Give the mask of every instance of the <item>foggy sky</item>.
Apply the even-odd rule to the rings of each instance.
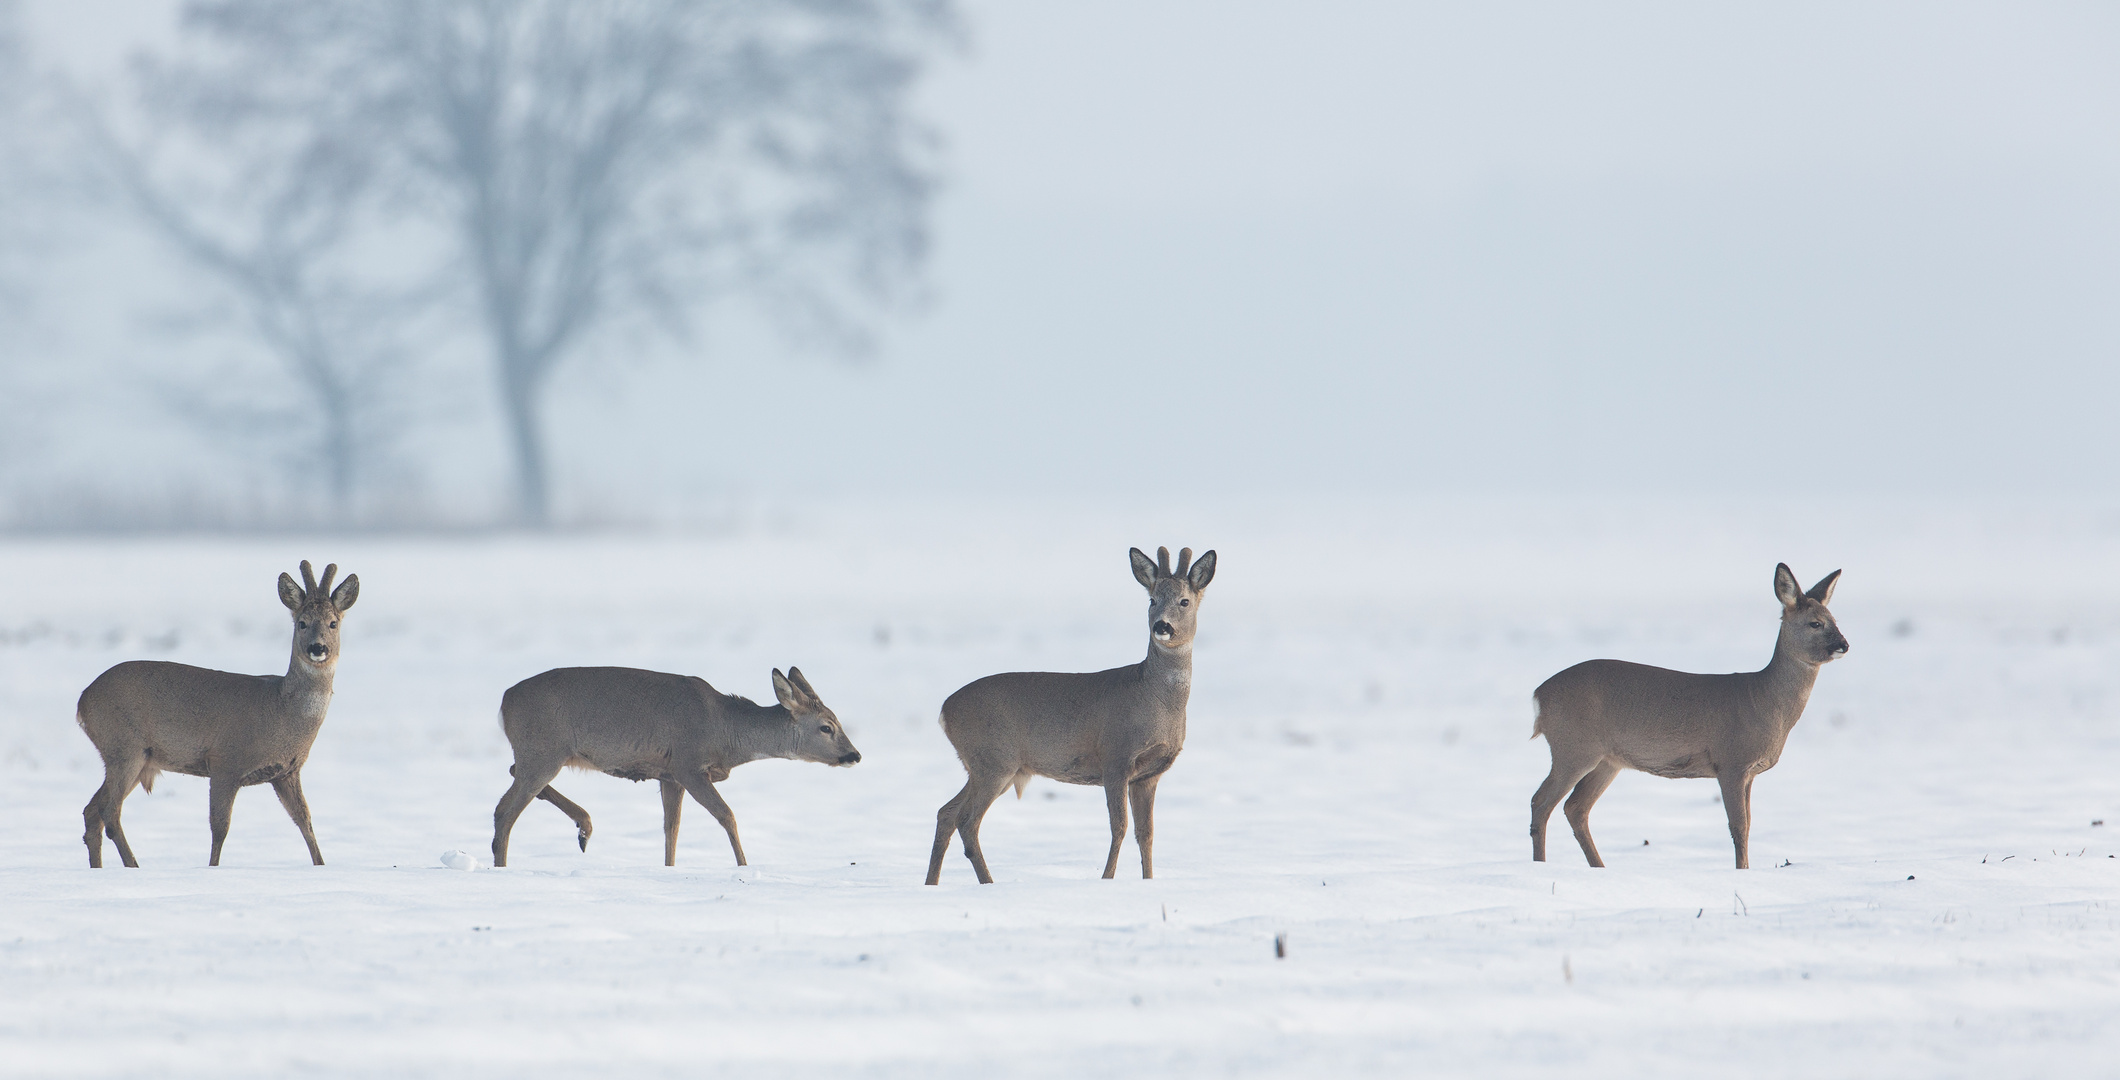
[[[613,340],[624,361],[561,372],[554,433],[564,484],[610,492],[998,492],[1381,490],[1782,493],[2101,491],[2120,478],[2107,416],[2120,385],[2120,14],[2092,5],[1490,5],[969,2],[967,49],[938,64],[923,97],[948,150],[929,305],[887,331],[883,353],[859,366],[790,353],[733,310],[692,350]],[[43,0],[32,23],[84,69],[109,60],[112,31]],[[497,435],[478,425],[430,449],[467,485],[500,468]],[[138,327],[104,309],[97,332],[54,337],[108,364]],[[133,36],[152,42],[163,5],[131,4]],[[90,468],[101,451],[52,452],[67,468]],[[169,273],[125,257],[125,273]],[[48,310],[87,312],[78,296]]]

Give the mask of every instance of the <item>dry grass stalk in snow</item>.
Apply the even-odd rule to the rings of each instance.
[[[981,884],[993,882],[977,838],[981,819],[1001,792],[1013,783],[1019,796],[1031,777],[1041,775],[1069,783],[1104,786],[1113,837],[1102,877],[1115,878],[1131,800],[1143,877],[1152,877],[1153,802],[1160,778],[1184,746],[1198,603],[1215,573],[1216,553],[1210,550],[1193,563],[1191,549],[1182,549],[1175,571],[1165,547],[1153,563],[1138,548],[1129,550],[1134,576],[1150,593],[1148,654],[1141,663],[1093,673],[1015,672],[984,677],[956,691],[944,702],[940,721],[969,776],[963,789],[940,808],[926,884],[938,884],[951,832],[959,833]]]
[[[299,775],[327,713],[340,646],[340,619],[359,597],[359,578],[351,574],[334,590],[335,564],[327,565],[320,583],[304,560],[301,585],[282,572],[277,588],[295,623],[290,665],[284,677],[243,675],[160,661],[131,661],[109,668],[82,692],[77,707],[77,721],[99,751],[106,778],[83,812],[90,867],[101,867],[104,835],[113,840],[126,867],[139,866],[120,825],[122,805],[136,784],[151,791],[155,777],[163,770],[209,778],[210,865],[218,866],[239,788],[269,782],[302,834],[315,865],[323,865]]]
[[[549,801],[575,822],[583,851],[593,831],[588,813],[549,785],[564,766],[592,769],[635,781],[660,780],[664,811],[665,865],[674,866],[683,795],[688,791],[725,828],[738,865],[747,865],[733,812],[713,787],[739,765],[764,758],[785,758],[849,767],[862,759],[836,718],[797,668],[771,672],[778,706],[761,706],[743,697],[719,693],[701,678],[628,668],[556,668],[518,683],[504,694],[500,720],[514,752],[513,783],[495,808],[494,867],[505,867],[512,826],[533,798]]]
[[[1784,608],[1774,656],[1761,671],[1717,675],[1695,674],[1614,660],[1590,660],[1557,673],[1537,688],[1533,736],[1545,735],[1552,755],[1551,773],[1533,795],[1531,829],[1534,861],[1545,860],[1545,827],[1552,810],[1572,784],[1565,814],[1591,866],[1604,866],[1587,825],[1591,808],[1623,767],[1672,778],[1718,778],[1739,869],[1747,868],[1752,779],[1776,764],[1791,730],[1800,718],[1821,665],[1847,653],[1849,645],[1827,607],[1841,571],[1836,570],[1804,593],[1787,564],[1778,564],[1773,587]]]

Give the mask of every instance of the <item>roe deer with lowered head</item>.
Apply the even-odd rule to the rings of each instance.
[[[316,865],[323,864],[299,776],[329,707],[340,642],[339,620],[359,596],[359,577],[350,574],[334,591],[335,564],[327,566],[320,583],[304,560],[300,585],[283,572],[278,579],[279,595],[295,621],[292,656],[285,676],[240,675],[163,661],[132,661],[113,666],[83,690],[77,706],[77,721],[99,751],[106,781],[83,810],[90,867],[102,866],[102,839],[108,834],[127,868],[138,865],[121,826],[121,807],[135,785],[149,789],[162,770],[209,778],[210,864],[217,867],[230,823],[234,798],[241,787],[269,782],[298,828]]]
[[[993,882],[977,836],[984,813],[1012,783],[1019,797],[1033,775],[1104,788],[1111,828],[1111,844],[1102,877],[1115,878],[1131,799],[1143,878],[1152,878],[1152,812],[1157,783],[1183,748],[1198,605],[1217,568],[1212,549],[1193,562],[1191,548],[1183,549],[1174,572],[1167,548],[1160,548],[1154,563],[1139,549],[1130,549],[1133,575],[1149,593],[1149,652],[1141,663],[1093,673],[1018,672],[986,676],[959,689],[944,702],[940,722],[969,776],[962,790],[940,808],[926,884],[938,884],[951,832],[958,833],[981,884]]]
[[[1544,734],[1553,758],[1551,772],[1532,798],[1533,860],[1545,860],[1545,828],[1552,809],[1573,785],[1564,811],[1590,866],[1604,867],[1588,827],[1589,810],[1623,767],[1671,778],[1717,778],[1739,869],[1749,868],[1750,789],[1756,775],[1774,766],[1805,706],[1821,665],[1847,653],[1849,645],[1827,607],[1841,572],[1836,569],[1805,593],[1786,564],[1779,564],[1774,575],[1774,589],[1783,606],[1776,649],[1770,663],[1760,671],[1718,675],[1694,674],[1613,660],[1592,660],[1561,671],[1537,688],[1533,737]]]
[[[700,678],[628,668],[557,668],[520,682],[503,694],[500,720],[514,752],[513,783],[495,808],[494,866],[506,867],[509,836],[518,817],[533,799],[548,800],[575,822],[582,851],[594,830],[588,813],[549,785],[564,766],[593,769],[632,781],[659,779],[664,810],[665,865],[674,866],[683,795],[688,792],[725,828],[738,865],[747,865],[733,813],[714,787],[738,765],[765,758],[786,758],[848,767],[862,760],[837,719],[797,668],[771,672],[778,706],[760,706],[746,698],[720,693]]]

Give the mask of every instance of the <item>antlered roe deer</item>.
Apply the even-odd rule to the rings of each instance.
[[[1104,788],[1111,828],[1111,844],[1102,877],[1115,878],[1131,801],[1144,879],[1152,877],[1153,803],[1158,782],[1183,748],[1198,605],[1217,568],[1212,549],[1193,562],[1191,549],[1182,549],[1175,571],[1165,547],[1153,563],[1139,548],[1130,549],[1131,571],[1150,596],[1148,654],[1141,663],[1093,673],[1018,672],[986,676],[954,692],[942,706],[941,723],[969,776],[964,788],[940,808],[926,884],[938,884],[951,832],[958,833],[981,884],[993,882],[977,835],[984,815],[1003,790],[1014,784],[1019,797],[1033,775]]]
[[[593,769],[627,780],[660,780],[664,812],[665,865],[674,866],[683,795],[688,792],[725,828],[738,865],[747,865],[733,813],[714,787],[738,765],[765,758],[787,758],[848,767],[862,760],[838,720],[797,668],[771,673],[778,706],[761,706],[744,697],[720,693],[700,678],[628,668],[556,668],[520,682],[503,695],[500,721],[514,751],[513,783],[495,809],[494,866],[506,867],[511,828],[533,799],[549,801],[575,822],[583,851],[594,829],[588,813],[549,785],[564,766]]]
[[[1587,825],[1590,809],[1621,769],[1630,768],[1669,778],[1717,778],[1740,870],[1749,866],[1750,793],[1754,777],[1777,764],[1787,738],[1803,711],[1821,665],[1846,654],[1850,646],[1827,607],[1841,572],[1836,569],[1805,593],[1785,563],[1774,574],[1774,589],[1784,608],[1772,661],[1761,671],[1718,675],[1694,674],[1613,660],[1592,660],[1563,670],[1537,688],[1533,737],[1545,735],[1552,755],[1552,771],[1532,797],[1533,860],[1545,861],[1545,826],[1556,803],[1574,785],[1565,805],[1568,821],[1591,866],[1604,867]]]
[[[340,649],[340,621],[359,596],[359,578],[351,574],[334,590],[335,563],[326,567],[320,583],[304,560],[301,586],[283,572],[278,579],[279,596],[294,620],[292,655],[285,676],[241,675],[163,661],[131,661],[109,668],[83,691],[77,706],[77,721],[100,752],[106,781],[83,810],[90,867],[101,867],[104,835],[113,840],[126,867],[139,866],[120,825],[122,804],[136,785],[150,790],[160,771],[209,777],[209,816],[212,841],[209,865],[218,866],[239,788],[269,782],[301,833],[315,865],[323,865],[299,775],[327,713]]]

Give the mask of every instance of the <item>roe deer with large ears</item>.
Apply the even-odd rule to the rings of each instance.
[[[741,696],[720,693],[700,678],[629,668],[556,668],[518,683],[504,694],[500,720],[514,752],[513,783],[495,809],[494,866],[505,868],[512,826],[531,801],[543,798],[575,821],[583,851],[594,829],[588,813],[549,785],[564,766],[593,769],[628,780],[660,780],[664,813],[665,865],[674,866],[683,796],[689,792],[725,829],[738,865],[747,865],[733,813],[714,787],[738,765],[764,758],[787,758],[848,767],[862,760],[835,716],[797,668],[771,672],[778,706],[761,706]]]
[[[1554,807],[1569,789],[1565,814],[1591,866],[1604,867],[1587,825],[1590,809],[1621,769],[1630,768],[1669,778],[1717,778],[1740,870],[1749,866],[1750,793],[1754,777],[1776,764],[1790,732],[1800,718],[1821,665],[1847,653],[1849,645],[1827,607],[1841,572],[1836,569],[1805,593],[1786,564],[1776,565],[1774,591],[1784,607],[1772,661],[1761,671],[1718,675],[1694,674],[1613,660],[1592,660],[1563,670],[1537,688],[1533,737],[1545,735],[1552,755],[1552,771],[1532,797],[1533,860],[1545,861],[1545,827]]]
[[[1033,775],[1104,788],[1111,827],[1111,844],[1102,877],[1115,878],[1131,800],[1143,877],[1152,878],[1152,811],[1157,784],[1183,747],[1198,604],[1216,569],[1216,553],[1210,549],[1195,562],[1190,548],[1182,550],[1175,571],[1165,547],[1153,563],[1139,548],[1129,550],[1133,574],[1149,594],[1149,648],[1142,663],[1091,673],[1018,672],[983,677],[953,693],[942,706],[941,723],[969,776],[963,789],[940,808],[926,884],[938,884],[951,832],[958,833],[981,884],[993,882],[977,836],[983,815],[1004,790],[1014,784],[1019,797]]]
[[[126,867],[139,866],[121,827],[121,807],[135,785],[151,790],[160,771],[209,777],[209,814],[212,842],[209,864],[217,867],[230,823],[234,798],[241,787],[269,782],[298,828],[316,865],[323,865],[299,775],[327,712],[339,653],[340,620],[359,595],[359,578],[351,574],[334,590],[335,564],[326,566],[321,583],[304,560],[300,585],[283,572],[278,579],[279,596],[295,622],[290,666],[284,676],[241,675],[163,661],[132,661],[113,666],[83,690],[77,706],[77,721],[100,752],[106,781],[83,810],[90,867],[101,867],[103,836],[112,839]]]

